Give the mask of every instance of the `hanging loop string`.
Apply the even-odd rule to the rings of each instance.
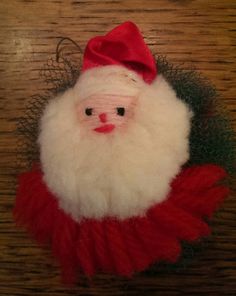
[[[60,54],[62,49],[60,47],[65,40],[69,41],[77,47],[80,53],[82,53],[82,50],[80,46],[72,39],[68,37],[61,37],[61,39],[58,43],[56,49],[56,62],[60,61],[59,60]]]

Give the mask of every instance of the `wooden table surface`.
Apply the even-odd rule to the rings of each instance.
[[[44,92],[47,87],[39,76],[39,71],[48,59],[55,55],[55,48],[60,36],[67,36],[73,39],[84,49],[87,40],[95,35],[103,34],[121,22],[131,20],[137,23],[152,51],[167,56],[168,60],[175,64],[184,63],[184,67],[194,67],[210,79],[216,86],[230,114],[234,128],[236,128],[236,98],[236,2],[227,0],[185,0],[179,1],[169,0],[113,0],[82,0],[78,1],[46,0],[1,0],[0,7],[0,137],[0,295],[134,295],[236,295],[236,211],[235,190],[215,217],[212,224],[214,232],[205,246],[186,262],[173,270],[165,267],[150,272],[136,275],[130,280],[107,275],[98,275],[90,282],[82,277],[76,287],[68,289],[60,283],[59,271],[48,249],[43,249],[37,246],[22,229],[16,229],[11,213],[15,198],[16,152],[17,148],[16,123],[19,117],[23,115],[26,105],[34,94]]]

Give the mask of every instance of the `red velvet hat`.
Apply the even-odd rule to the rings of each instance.
[[[143,39],[141,33],[136,25],[131,22],[124,22],[124,23],[116,27],[104,36],[96,36],[89,41],[85,50],[82,70],[84,71],[93,67],[111,65],[122,65],[142,76],[143,80],[148,83],[151,83],[155,78],[157,74],[157,67],[153,56]]]

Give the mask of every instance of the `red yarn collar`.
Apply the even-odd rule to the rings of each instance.
[[[85,219],[80,223],[76,222],[59,208],[57,200],[48,190],[42,179],[42,173],[38,167],[20,176],[14,213],[15,218],[18,224],[26,226],[29,232],[41,243],[50,242],[54,254],[61,266],[64,280],[68,283],[75,282],[77,273],[83,273],[90,276],[98,272],[105,272],[128,276],[135,272],[143,270],[153,263],[162,260],[175,263],[181,252],[181,240],[191,242],[209,234],[210,230],[203,218],[210,217],[227,195],[229,190],[226,186],[216,184],[227,175],[221,167],[214,165],[202,165],[188,168],[183,170],[172,183],[172,189],[166,201],[149,209],[145,217],[135,217],[120,221],[114,218],[107,218],[100,221],[93,219]]]

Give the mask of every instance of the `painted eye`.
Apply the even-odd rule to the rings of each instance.
[[[87,116],[91,116],[92,114],[93,109],[91,108],[87,108],[85,109],[85,113]]]
[[[117,107],[119,108],[116,108],[118,116],[119,115],[120,116],[124,116],[125,114],[125,108],[121,107]]]

